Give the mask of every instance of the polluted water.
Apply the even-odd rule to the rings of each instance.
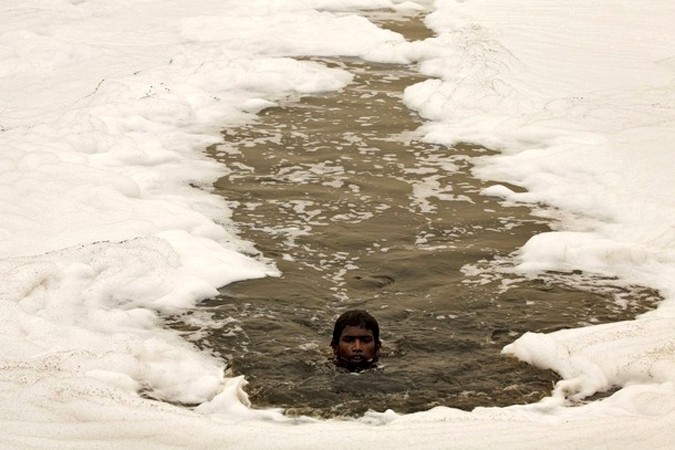
[[[580,273],[547,273],[526,277],[513,271],[513,253],[533,235],[550,230],[552,224],[523,205],[507,205],[480,192],[492,184],[471,175],[475,162],[497,152],[467,143],[450,147],[425,143],[416,131],[425,121],[403,105],[403,89],[426,79],[411,65],[379,64],[355,58],[305,58],[353,73],[354,81],[341,91],[286,100],[259,113],[255,122],[223,130],[223,143],[207,148],[208,155],[223,163],[225,174],[215,185],[215,190],[230,204],[240,237],[255,244],[259,257],[277,266],[281,276],[241,282],[222,287],[220,296],[204,301],[197,310],[167,318],[168,325],[181,331],[193,343],[225,360],[230,375],[246,375],[248,395],[255,408],[283,408],[287,414],[320,417],[354,417],[371,410],[410,413],[441,405],[468,410],[481,406],[502,406],[535,402],[549,395],[558,376],[501,354],[501,349],[527,331],[540,332],[629,319],[654,307],[659,299],[655,292],[636,286],[617,286],[613,281]],[[330,342],[334,320],[347,309],[366,309],[379,320],[383,349],[377,369],[354,374],[333,367]],[[398,19],[376,15],[370,18],[412,40],[430,37],[421,17]]]

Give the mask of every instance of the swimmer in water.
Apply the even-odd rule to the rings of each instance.
[[[355,372],[374,367],[378,359],[381,345],[379,338],[379,326],[375,318],[364,310],[349,310],[342,314],[337,320],[334,327],[331,345],[334,355],[335,366],[346,368],[351,372]]]

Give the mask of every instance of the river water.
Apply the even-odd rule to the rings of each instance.
[[[472,162],[493,152],[475,145],[440,146],[422,142],[414,132],[424,121],[401,103],[404,88],[425,79],[410,66],[377,64],[349,58],[308,58],[355,73],[355,81],[340,92],[293,99],[261,112],[257,122],[224,130],[224,143],[208,148],[208,154],[224,164],[227,172],[214,187],[231,205],[241,238],[254,243],[261,256],[276,263],[282,277],[236,283],[221,289],[221,295],[202,304],[198,310],[170,319],[171,325],[184,331],[187,338],[227,361],[231,375],[245,374],[250,383],[247,389],[254,407],[280,407],[289,413],[327,417],[360,415],[369,409],[408,413],[441,405],[465,409],[534,402],[549,394],[557,376],[499,354],[502,347],[527,331],[542,332],[588,324],[630,319],[654,306],[658,295],[640,287],[618,287],[613,281],[578,273],[549,273],[530,279],[511,273],[511,254],[535,234],[549,230],[551,225],[524,206],[507,206],[479,192],[490,184],[471,176]],[[384,352],[379,369],[352,375],[331,367],[329,344],[334,318],[349,308],[365,308],[379,319]],[[430,36],[419,17],[396,21],[380,18],[382,25],[403,33],[410,40]]]

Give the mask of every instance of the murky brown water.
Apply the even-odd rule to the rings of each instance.
[[[543,274],[539,279],[527,280],[508,273],[509,255],[535,233],[548,230],[547,224],[534,217],[526,207],[505,207],[478,192],[488,185],[470,176],[472,157],[489,154],[487,149],[466,145],[449,148],[420,142],[413,133],[423,121],[400,103],[404,87],[425,79],[410,67],[369,63],[348,59],[314,59],[328,65],[341,67],[357,75],[355,81],[342,92],[309,97],[263,111],[256,123],[224,131],[224,143],[208,149],[210,155],[223,162],[230,172],[215,184],[216,190],[231,202],[241,237],[254,243],[263,256],[276,262],[283,277],[237,283],[223,288],[220,297],[205,302],[198,311],[173,319],[173,326],[184,329],[191,323],[191,339],[227,359],[232,374],[245,374],[250,383],[248,391],[255,407],[283,407],[291,414],[326,416],[363,414],[367,409],[412,412],[442,405],[466,409],[533,402],[549,394],[556,376],[500,355],[500,349],[526,331],[542,331],[631,318],[650,307],[657,299],[654,293],[636,288],[624,289],[612,286],[612,282],[579,274]],[[384,351],[379,370],[352,375],[330,366],[328,345],[334,319],[344,310],[355,307],[367,309],[380,320]],[[418,19],[387,24],[411,36],[425,37],[426,30]],[[194,318],[211,314],[221,328],[202,328]]]

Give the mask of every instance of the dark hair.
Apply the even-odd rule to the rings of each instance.
[[[335,323],[331,344],[331,347],[337,347],[339,343],[342,332],[346,326],[357,326],[372,331],[374,340],[378,349],[381,344],[379,338],[379,326],[377,320],[365,310],[348,310],[338,317]]]

